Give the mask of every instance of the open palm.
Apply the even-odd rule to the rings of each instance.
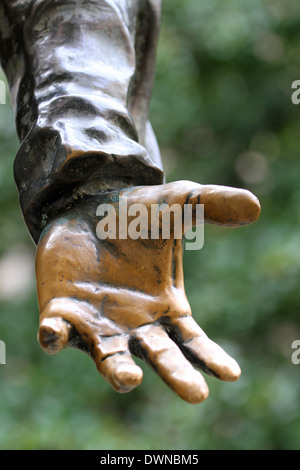
[[[119,392],[128,392],[142,382],[142,371],[133,360],[132,355],[139,357],[149,364],[170,387],[183,399],[190,403],[199,403],[208,396],[208,387],[199,369],[222,380],[233,381],[239,377],[240,369],[237,363],[219,346],[208,338],[192,317],[190,306],[185,295],[182,260],[182,240],[175,238],[172,232],[170,238],[146,239],[98,239],[97,226],[99,219],[96,215],[97,206],[102,202],[116,204],[121,196],[126,197],[129,207],[136,203],[143,204],[150,214],[150,205],[163,202],[168,204],[191,205],[194,213],[196,204],[204,204],[205,222],[231,227],[235,227],[252,223],[258,218],[260,211],[258,200],[249,191],[219,186],[203,186],[186,180],[163,185],[128,188],[118,191],[109,191],[101,196],[81,201],[48,224],[41,235],[36,256],[36,269],[40,315],[39,342],[48,353],[55,353],[66,347],[77,347],[90,355],[104,378]]]

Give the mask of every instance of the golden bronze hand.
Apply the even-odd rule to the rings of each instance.
[[[48,353],[55,353],[66,347],[76,347],[88,353],[93,359],[100,373],[119,392],[130,391],[142,382],[142,370],[134,362],[132,354],[145,360],[180,397],[190,403],[199,403],[208,396],[208,387],[201,373],[192,366],[225,381],[235,381],[240,375],[240,367],[222,348],[208,338],[192,317],[190,306],[185,294],[182,261],[182,241],[171,235],[169,239],[130,239],[98,239],[96,209],[104,201],[116,206],[121,197],[126,197],[129,209],[134,204],[143,204],[149,212],[152,204],[189,204],[195,212],[196,204],[204,204],[204,216],[205,222],[232,227],[242,226],[253,222],[259,217],[260,206],[256,197],[246,190],[211,185],[203,186],[186,180],[163,185],[136,187],[110,192],[88,201],[81,201],[75,206],[50,222],[43,231],[37,248],[36,267],[40,315],[39,342]]]

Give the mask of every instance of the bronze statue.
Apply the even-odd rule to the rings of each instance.
[[[104,202],[116,207],[121,197],[126,197],[129,207],[136,203],[143,204],[149,213],[152,204],[187,205],[192,206],[194,226],[196,204],[204,204],[205,222],[232,227],[253,223],[259,216],[260,206],[256,197],[246,190],[199,184],[187,181],[165,183],[159,150],[147,115],[154,75],[155,57],[160,19],[160,0],[4,0],[0,7],[0,35],[2,65],[7,77],[16,117],[16,125],[21,144],[15,160],[15,177],[20,197],[20,204],[26,224],[37,247],[36,270],[40,316],[39,341],[45,351],[55,353],[66,347],[77,347],[90,355],[104,378],[119,392],[128,392],[142,381],[142,371],[134,362],[132,355],[143,358],[181,398],[191,403],[199,403],[208,396],[208,388],[202,375],[193,366],[223,380],[234,381],[241,375],[239,365],[205,334],[192,318],[190,307],[185,294],[182,263],[182,243],[172,232],[169,239],[161,237],[135,240],[130,238],[100,239],[97,235],[97,207]]]

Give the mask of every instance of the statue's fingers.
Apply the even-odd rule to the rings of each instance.
[[[76,347],[85,351],[92,357],[98,370],[107,381],[119,392],[126,392],[131,390],[140,384],[143,375],[141,369],[136,365],[131,356],[128,347],[128,339],[114,323],[106,319],[99,317],[97,310],[87,303],[82,302],[75,299],[63,298],[55,298],[48,303],[43,310],[40,316],[40,324],[38,338],[41,345],[46,352],[53,354],[68,346]]]
[[[191,202],[196,202],[204,205],[204,218],[205,222],[229,227],[237,227],[247,225],[256,221],[260,214],[261,208],[258,199],[250,191],[242,189],[230,187],[213,185],[202,185],[198,190],[194,191],[194,195],[190,198]]]
[[[88,349],[88,346],[84,346],[83,341],[78,333],[81,325],[84,325],[84,318],[90,319],[92,317],[91,312],[87,306],[78,301],[66,298],[54,298],[45,305],[40,315],[40,321],[38,335],[38,340],[42,348],[49,354],[56,354],[61,350],[68,346],[82,345],[83,349]],[[88,336],[86,333],[85,335],[86,339]],[[85,324],[89,326],[89,322]]]
[[[58,352],[66,346],[76,347],[89,353],[100,336],[112,336],[123,332],[114,323],[99,317],[97,309],[93,308],[91,304],[75,299],[60,297],[62,298],[54,298],[46,304],[40,314],[40,323],[38,335],[38,339],[42,347],[46,352],[54,354]]]
[[[210,339],[197,324],[191,316],[187,316],[170,320],[170,335],[179,346],[184,354],[194,365],[210,375],[217,377],[222,380],[227,381],[235,381],[240,377],[241,371],[239,366],[235,360],[230,356],[217,344]]]
[[[38,334],[38,340],[41,346],[46,352],[50,354],[54,354],[65,348],[69,340],[71,325],[62,318],[58,316],[44,319],[40,323]]]
[[[197,217],[196,206],[200,204],[204,205],[204,220],[209,223],[231,227],[236,227],[246,225],[255,222],[259,217],[261,208],[258,199],[248,190],[218,185],[202,185],[194,182],[182,180],[155,186],[151,186],[151,191],[146,187],[140,187],[130,191],[124,190],[121,194],[128,198],[128,205],[136,203],[144,204],[149,207],[152,204],[164,204],[171,205],[176,204],[182,207],[186,205],[193,205],[193,220],[191,226],[197,224],[196,215]]]
[[[100,338],[98,343],[93,350],[92,355],[98,370],[101,374],[112,386],[115,390],[122,393],[131,391],[141,383],[143,377],[143,373],[140,367],[136,365],[132,358],[128,348],[128,338],[124,335],[110,337]]]
[[[160,326],[151,324],[142,326],[136,329],[134,339],[132,343],[133,353],[141,357],[152,367],[171,389],[184,400],[190,403],[200,403],[208,397],[208,387],[202,375],[197,371],[193,367],[185,357],[177,346]]]

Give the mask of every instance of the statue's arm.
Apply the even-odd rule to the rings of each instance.
[[[19,191],[21,208],[32,237],[37,241],[42,228],[48,219],[78,199],[108,189],[134,185],[163,183],[163,174],[159,152],[148,119],[148,109],[153,80],[155,53],[159,24],[159,2],[139,0],[124,2],[101,0],[89,0],[80,2],[73,0],[27,0],[19,1],[5,0],[0,7],[1,60],[10,88],[11,98],[16,114],[16,125],[21,144],[15,160],[15,178]]]
[[[192,365],[223,380],[235,381],[241,372],[237,363],[205,335],[192,318],[191,310],[184,290],[182,258],[182,242],[171,233],[168,239],[148,239],[100,240],[97,234],[97,206],[103,202],[115,201],[122,196],[128,197],[128,207],[140,202],[148,209],[154,204],[205,205],[205,221],[233,227],[251,223],[259,216],[260,208],[257,199],[247,191],[183,182],[163,184],[163,174],[158,147],[148,121],[148,108],[153,80],[155,52],[159,23],[159,0],[4,0],[0,6],[0,52],[2,65],[7,76],[16,117],[17,130],[21,143],[14,165],[21,207],[28,228],[37,245],[36,268],[40,317],[39,342],[47,352],[54,353],[68,346],[81,348],[92,357],[100,373],[119,391],[129,391],[142,381],[142,372],[134,363],[132,354],[143,358],[182,399],[197,404],[208,396],[208,388],[203,377]]]

